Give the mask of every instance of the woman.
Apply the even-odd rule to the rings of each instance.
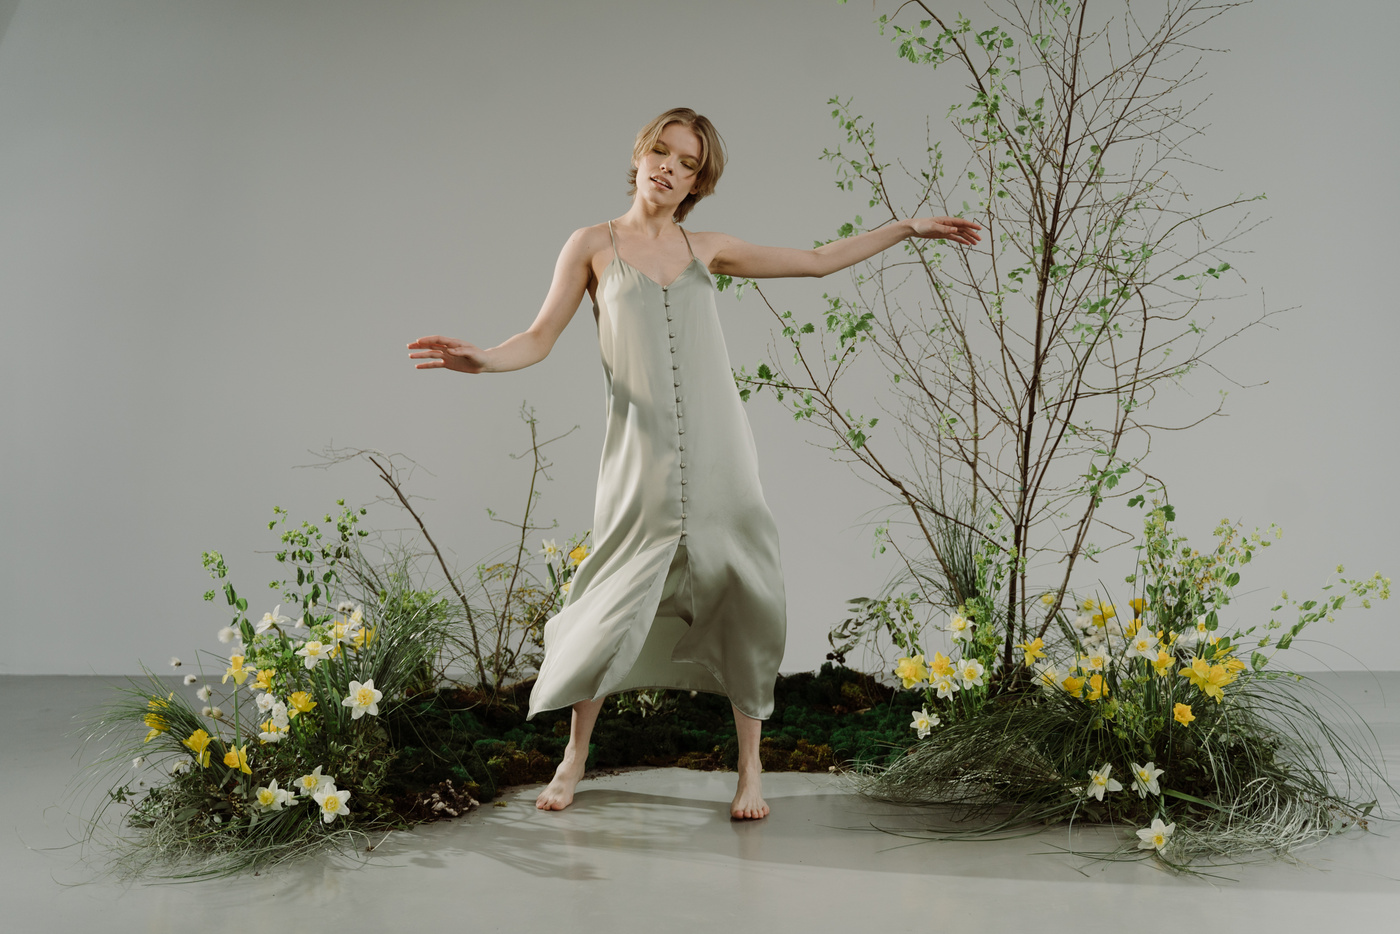
[[[738,788],[730,810],[734,819],[764,818],[770,811],[761,794],[759,743],[761,722],[773,713],[773,688],[784,647],[786,617],[776,531],[759,486],[751,430],[738,398],[715,309],[712,273],[747,278],[822,276],[849,267],[911,236],[977,244],[979,224],[949,217],[906,220],[809,250],[758,246],[719,232],[686,232],[679,225],[698,201],[712,193],[724,167],[724,145],[709,120],[684,107],[658,115],[636,137],[629,176],[632,208],[618,219],[575,231],[562,249],[544,305],[529,329],[490,349],[435,334],[408,344],[419,369],[445,368],[467,373],[513,371],[543,360],[587,293],[592,300],[605,374],[607,421],[592,535],[595,550],[579,565],[563,607],[545,626],[545,657],[531,695],[529,715],[572,705],[572,732],[562,763],[535,803],[542,810],[568,807],[584,769],[593,724],[607,694],[642,688],[676,688],[723,693],[731,700],[739,743]]]

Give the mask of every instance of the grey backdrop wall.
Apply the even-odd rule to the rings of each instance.
[[[801,246],[832,235],[864,202],[837,191],[821,150],[840,141],[826,99],[851,95],[898,152],[922,141],[923,117],[959,91],[896,59],[862,0],[534,2],[14,0],[0,4],[0,438],[0,606],[6,638],[0,673],[120,673],[211,647],[223,611],[202,603],[201,550],[220,548],[256,612],[272,608],[273,536],[263,527],[275,503],[299,519],[380,494],[367,468],[295,469],[328,443],[406,452],[426,468],[410,479],[430,526],[464,566],[506,541],[483,510],[518,510],[528,474],[508,456],[527,444],[516,410],[528,399],[547,435],[581,427],[555,447],[541,514],[559,519],[559,538],[588,528],[601,435],[601,379],[591,315],[580,312],[546,362],[518,373],[481,377],[413,371],[403,345],[421,334],[444,332],[490,346],[529,324],[542,301],[558,250],[572,229],[624,213],[627,159],[637,127],[667,106],[691,105],[717,122],[732,158],[717,194],[694,213],[691,227],[726,230],[754,242]],[[1185,532],[1203,538],[1221,516],[1284,526],[1285,538],[1250,573],[1240,618],[1258,615],[1281,589],[1312,590],[1342,561],[1351,572],[1400,571],[1393,530],[1397,321],[1391,283],[1400,201],[1394,170],[1400,120],[1389,100],[1400,70],[1386,43],[1400,21],[1393,3],[1266,0],[1222,18],[1202,42],[1231,52],[1208,59],[1208,133],[1194,155],[1220,171],[1189,176],[1204,198],[1263,190],[1269,223],[1250,235],[1238,263],[1249,281],[1234,302],[1291,309],[1216,361],[1238,381],[1269,384],[1230,396],[1229,417],[1159,442],[1155,470],[1172,481]],[[751,403],[767,495],[781,532],[791,619],[785,671],[817,668],[846,598],[875,590],[892,567],[872,558],[867,513],[880,502],[775,405]],[[1395,606],[1385,604],[1315,632],[1335,647],[1303,646],[1295,667],[1400,668]],[[758,303],[723,296],[722,313],[735,365],[762,357],[771,329]],[[841,273],[825,280],[773,283],[769,294],[798,311],[847,286]],[[402,525],[402,516],[377,506],[371,524]]]

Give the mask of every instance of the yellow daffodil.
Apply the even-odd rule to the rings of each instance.
[[[1024,663],[1028,666],[1032,665],[1036,660],[1046,655],[1042,638],[1038,637],[1032,641],[1025,643],[1017,644],[1017,647],[1023,650],[1024,654]]]
[[[202,728],[193,732],[183,743],[195,753],[197,759],[202,767],[208,767],[210,763],[210,753],[207,747],[213,738]]]
[[[351,640],[352,646],[357,650],[362,649],[372,642],[375,634],[374,627],[365,627],[356,631]]]
[[[578,566],[587,556],[589,552],[586,546],[581,544],[569,552],[569,559],[574,566]]]
[[[1108,696],[1108,686],[1104,678],[1101,674],[1095,673],[1089,677],[1087,700],[1091,701],[1095,701]]]
[[[1072,676],[1065,677],[1062,681],[1060,685],[1062,689],[1072,696],[1078,698],[1082,697],[1085,679]]]
[[[956,671],[949,657],[940,652],[936,651],[933,659],[929,664],[929,675],[930,679],[941,677],[943,676],[952,677],[956,675]]]
[[[303,691],[298,691],[291,694],[288,698],[288,713],[289,719],[294,718],[300,714],[309,712],[316,707],[317,703],[313,700],[309,692]]]
[[[1170,670],[1174,664],[1174,657],[1164,650],[1159,649],[1156,659],[1152,662],[1152,666],[1156,674],[1163,677],[1170,677]]]
[[[925,680],[929,673],[922,654],[911,657],[903,657],[898,659],[895,671],[896,676],[900,677],[906,689]]]
[[[266,692],[271,690],[272,684],[272,680],[276,673],[276,668],[257,670],[255,681],[253,684],[253,688],[258,691]]]
[[[1173,710],[1173,717],[1175,721],[1185,726],[1190,724],[1195,718],[1192,708],[1187,703],[1175,703]]]
[[[152,711],[145,714],[143,718],[144,724],[148,726],[149,731],[143,742],[147,742],[169,729],[169,725],[165,718],[155,711]]]
[[[1134,598],[1129,601],[1129,604],[1135,614],[1141,614],[1146,606],[1146,601],[1142,598]]]
[[[1245,670],[1248,666],[1242,659],[1231,657],[1224,662],[1224,667],[1233,674],[1237,674]]]
[[[245,664],[245,656],[236,654],[230,657],[230,664],[222,679],[221,683],[225,683],[232,677],[236,685],[242,685],[250,672],[255,671],[255,666]]]
[[[227,751],[222,763],[228,767],[247,774],[251,774],[251,769],[248,764],[247,757],[247,744],[242,747],[232,747]]]
[[[1139,618],[1134,618],[1124,629],[1124,636],[1129,639],[1136,635],[1141,629],[1143,625],[1143,621]]]

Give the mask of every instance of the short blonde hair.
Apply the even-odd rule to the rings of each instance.
[[[677,223],[684,221],[697,202],[713,193],[723,170],[726,159],[724,143],[711,122],[690,108],[674,108],[661,114],[644,126],[637,136],[632,157],[633,164],[628,174],[629,196],[636,195],[637,163],[657,142],[665,127],[673,123],[679,123],[696,133],[701,142],[700,164],[694,188],[677,207],[674,218]]]

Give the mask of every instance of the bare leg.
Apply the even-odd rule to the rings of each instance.
[[[579,701],[572,706],[571,735],[562,760],[552,780],[536,798],[536,808],[541,809],[562,809],[568,806],[573,800],[575,786],[584,774],[589,742],[593,728],[603,704],[603,699]]]
[[[769,807],[762,797],[761,787],[760,737],[762,721],[749,717],[731,704],[735,721],[739,747],[738,766],[738,789],[731,805],[731,817],[742,819],[764,818],[769,814]]]

